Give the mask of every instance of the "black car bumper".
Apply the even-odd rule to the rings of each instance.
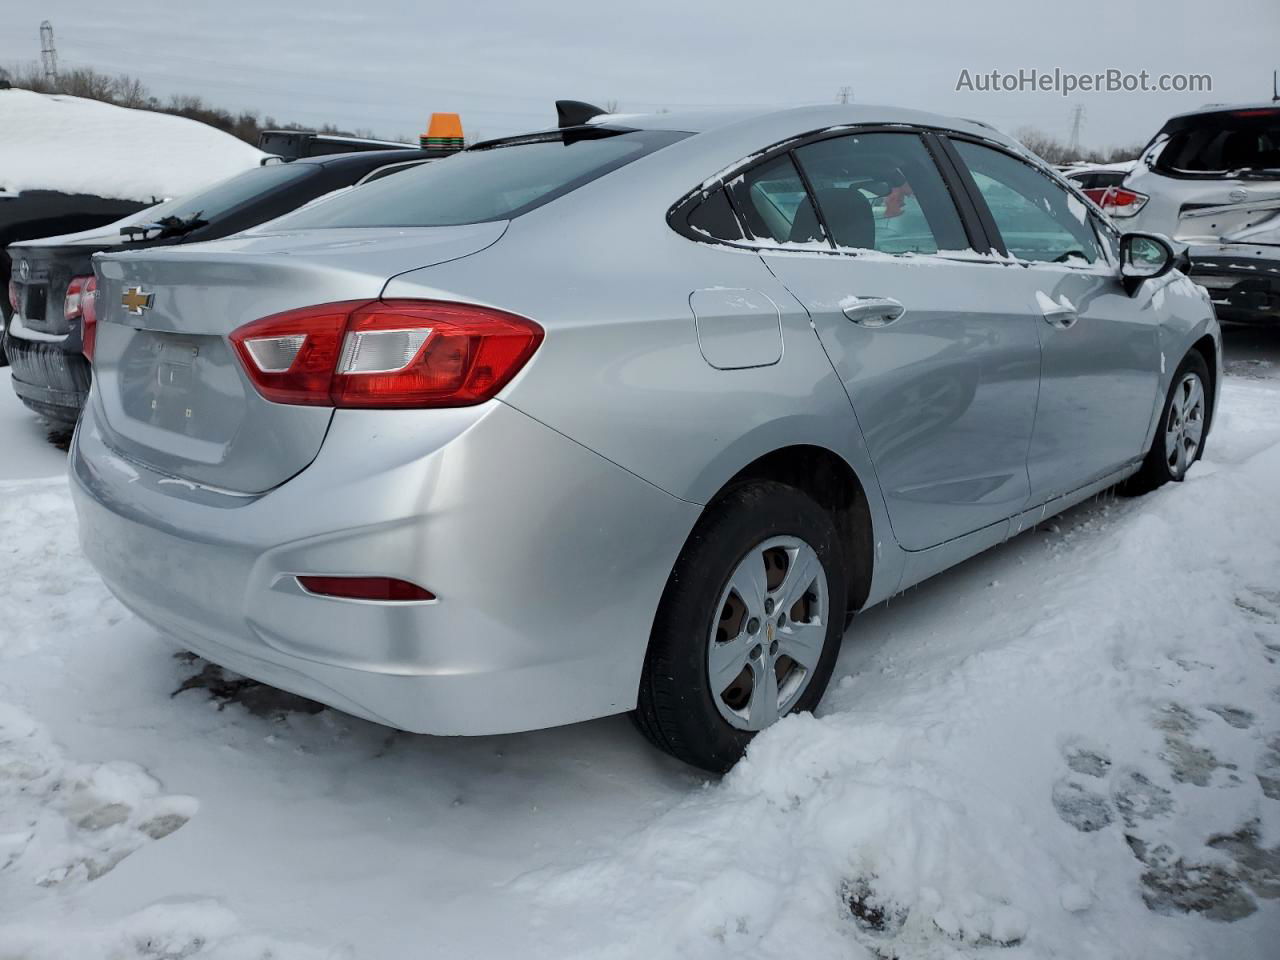
[[[1280,249],[1251,249],[1246,253],[1234,255],[1201,255],[1193,248],[1190,253],[1192,262],[1191,279],[1208,289],[1219,319],[1231,322],[1258,323],[1280,323]]]
[[[12,367],[12,383],[15,391],[24,404],[37,413],[62,425],[74,426],[87,397],[91,380],[91,366],[82,354],[65,350],[61,343],[26,339],[11,334],[5,338],[5,349]]]

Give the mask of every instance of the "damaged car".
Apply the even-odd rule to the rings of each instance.
[[[1094,199],[1123,228],[1163,234],[1184,248],[1191,262],[1190,277],[1210,292],[1220,320],[1242,322],[1280,322],[1280,103],[1229,107],[1215,106],[1170,118],[1144,150],[1134,170],[1120,183]]]

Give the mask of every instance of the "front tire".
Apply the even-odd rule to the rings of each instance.
[[[799,490],[773,481],[751,481],[734,488],[709,507],[693,531],[670,576],[655,621],[643,669],[635,718],[640,729],[655,745],[682,760],[712,772],[725,772],[741,757],[754,734],[789,713],[814,709],[829,682],[844,628],[847,590],[838,532],[830,514]]]
[[[1208,387],[1211,382],[1209,368],[1200,352],[1193,350],[1183,360],[1174,375],[1151,446],[1139,470],[1121,486],[1122,492],[1131,495],[1148,492],[1170,481],[1177,482],[1183,481],[1192,464],[1202,456],[1212,411],[1212,396]]]

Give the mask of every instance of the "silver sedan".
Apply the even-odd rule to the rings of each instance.
[[[1017,143],[980,124],[892,108],[818,106],[777,112],[616,117],[569,102],[556,129],[487,143],[222,241],[98,257],[94,389],[73,445],[71,468],[84,550],[120,601],[183,646],[239,672],[404,731],[492,735],[631,711],[657,746],[709,770],[732,766],[755,733],[784,715],[817,707],[852,615],[1118,482],[1137,492],[1183,477],[1203,450],[1221,382],[1221,337],[1206,295],[1179,272],[1162,237],[1119,233],[1095,206]]]

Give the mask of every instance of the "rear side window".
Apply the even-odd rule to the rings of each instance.
[[[1031,166],[1003,152],[959,139],[954,144],[987,205],[1009,253],[1023,260],[1034,262],[1093,263],[1099,258],[1098,242],[1085,203]]]
[[[744,239],[743,231],[729,201],[725,188],[720,188],[710,194],[696,206],[689,215],[687,223],[692,230],[709,238],[733,242]]]
[[[970,246],[959,215],[937,167],[918,136],[906,133],[872,133],[829,138],[796,149],[795,154],[812,187],[824,220],[837,247],[875,250],[892,254],[915,253],[933,254],[941,250],[961,250]]]
[[[1265,171],[1280,175],[1280,110],[1262,108],[1206,115],[1188,118],[1185,126],[1173,133],[1155,161],[1155,168],[1166,172],[1195,174],[1222,173],[1241,171]]]
[[[679,131],[594,131],[534,136],[471,149],[362,187],[357,190],[277,222],[291,229],[343,227],[448,226],[514,218],[688,135]]]
[[[735,207],[750,238],[761,242],[775,244],[827,244],[820,224],[802,180],[789,155],[783,155],[751,169],[728,184]]]

